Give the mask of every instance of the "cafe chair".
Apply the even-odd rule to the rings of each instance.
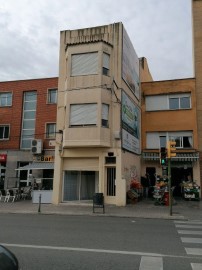
[[[2,201],[6,202],[7,198],[8,198],[8,194],[6,190],[0,190],[0,201]]]
[[[9,202],[10,199],[13,203],[15,201],[16,197],[16,195],[15,195],[13,190],[12,189],[8,189],[10,190],[7,190],[7,198],[6,196],[5,202]]]

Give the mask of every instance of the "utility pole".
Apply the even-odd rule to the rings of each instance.
[[[176,142],[174,141],[168,141],[167,145],[167,149],[168,165],[168,178],[169,184],[168,182],[169,188],[169,213],[171,217],[172,215],[172,196],[171,179],[171,158],[176,156],[176,146],[175,148]]]

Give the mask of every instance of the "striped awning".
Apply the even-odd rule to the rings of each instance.
[[[176,162],[178,161],[182,162],[180,161],[197,161],[199,158],[199,153],[197,152],[193,152],[195,153],[178,153],[177,152],[176,157],[172,157],[172,161]],[[159,157],[159,153],[155,152],[143,152],[142,154],[142,158],[145,160],[152,160],[156,161],[160,159]]]
[[[31,163],[25,166],[21,167],[20,167],[17,169],[15,170],[35,170],[44,169],[42,170],[47,169],[54,169],[54,163],[52,162],[35,162]]]

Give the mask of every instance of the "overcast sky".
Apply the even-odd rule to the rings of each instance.
[[[37,78],[52,77],[58,76],[59,41],[60,31],[91,27],[122,21],[137,53],[138,57],[146,57],[154,80],[165,80],[186,78],[193,77],[192,46],[191,0],[57,0],[0,0],[0,81],[16,80]]]

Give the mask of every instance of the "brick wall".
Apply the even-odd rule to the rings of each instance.
[[[52,148],[54,147],[49,147],[49,141],[45,137],[46,127],[46,123],[56,123],[56,116],[57,104],[47,104],[47,97],[48,89],[54,88],[58,88],[58,78],[54,78],[49,78],[37,79],[14,81],[0,82],[0,92],[12,92],[13,94],[12,107],[0,107],[0,125],[9,124],[10,126],[10,136],[9,140],[0,140],[0,150],[18,150],[20,147],[20,141],[22,120],[23,104],[23,93],[26,91],[37,91],[37,106],[36,113],[35,138],[44,140],[44,149]]]

